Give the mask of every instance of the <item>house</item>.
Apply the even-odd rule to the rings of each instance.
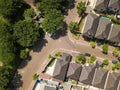
[[[96,15],[92,13],[91,13],[87,15],[86,19],[82,32],[83,36],[88,37],[92,36],[93,37],[94,37],[96,33],[99,20],[99,16]]]
[[[120,79],[119,82],[117,90],[120,90]]]
[[[92,83],[93,86],[99,88],[104,89],[104,87],[108,73],[108,70],[106,70],[102,68],[97,68],[95,71],[94,77]]]
[[[53,80],[60,82],[63,82],[65,79],[67,71],[69,64],[67,61],[64,61],[60,59],[57,59],[53,73],[53,77],[52,75]]]
[[[84,66],[83,66],[79,80],[81,84],[82,82],[84,84],[91,85],[92,83],[93,77],[95,72],[95,68],[97,68],[93,65],[87,65],[89,66],[86,65]]]
[[[109,7],[110,11],[115,11],[113,12],[120,11],[120,0],[110,0],[108,7]]]
[[[79,79],[82,68],[82,65],[77,63],[70,63],[67,73],[67,78],[73,80],[78,81]]]
[[[108,6],[109,0],[95,0],[94,9],[95,10],[99,12],[105,12],[106,11]]]
[[[44,86],[44,90],[58,90],[54,87],[48,86]]]
[[[107,78],[107,80],[105,86],[105,90],[119,90],[117,89],[118,87],[118,86],[120,79],[120,73],[113,72],[109,72],[109,74]]]
[[[110,31],[111,25],[112,24],[109,18],[105,17],[102,16],[99,21],[98,27],[95,35],[95,38],[100,39],[107,39]]]
[[[111,28],[110,33],[108,37],[108,39],[111,43],[112,42],[120,43],[120,27],[115,25],[112,25]]]
[[[66,53],[63,52],[62,56],[62,60],[65,61],[70,62],[72,58],[72,56],[70,54]]]

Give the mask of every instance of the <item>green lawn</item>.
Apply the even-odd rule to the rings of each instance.
[[[48,67],[52,67],[55,62],[55,59],[57,58],[52,58],[48,65]]]
[[[79,26],[79,31],[81,32],[85,21],[85,17],[83,18],[82,18],[80,23]]]

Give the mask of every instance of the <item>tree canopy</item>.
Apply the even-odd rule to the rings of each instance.
[[[39,27],[35,24],[32,22],[30,22],[26,20],[24,20],[17,22],[14,26],[14,35],[16,40],[21,46],[26,47],[32,46],[37,40],[40,35],[39,34]]]
[[[77,10],[79,11],[77,11],[80,16],[81,14],[81,16],[85,14],[85,2],[80,2],[79,4],[78,2]]]
[[[51,9],[47,15],[45,15],[45,17],[44,21],[42,25],[44,30],[47,32],[52,34],[53,33],[57,31],[58,30],[62,29],[63,27],[63,20],[64,18],[61,12],[55,9],[52,10]]]
[[[2,15],[6,18],[10,18],[14,16],[15,15],[16,15],[17,8],[18,10],[22,5],[22,1],[24,0],[0,0],[0,15]]]

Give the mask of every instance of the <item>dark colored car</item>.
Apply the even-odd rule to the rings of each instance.
[[[112,63],[115,64],[119,61],[116,60],[112,60]]]
[[[85,53],[85,57],[86,56],[90,57],[92,55],[88,53]]]
[[[120,61],[120,57],[118,57],[119,62]]]

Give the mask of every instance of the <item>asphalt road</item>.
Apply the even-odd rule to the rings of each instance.
[[[33,84],[34,86],[34,81],[32,79],[33,74],[37,73],[36,72],[40,73],[43,67],[48,61],[48,56],[53,50],[61,48],[74,51],[78,51],[83,53],[88,52],[88,53],[96,55],[98,57],[102,58],[106,58],[110,60],[114,59],[116,57],[113,57],[111,53],[107,53],[109,54],[107,55],[102,54],[100,50],[96,48],[97,49],[92,49],[89,45],[85,45],[87,44],[81,41],[79,44],[76,41],[74,42],[73,43],[68,35],[67,31],[63,30],[65,31],[59,33],[56,37],[57,37],[56,39],[52,39],[47,36],[46,35],[44,39],[38,41],[35,45],[33,49],[30,53],[30,55],[31,57],[23,62],[18,69],[18,73],[17,71],[15,81],[12,82],[15,83],[16,88],[14,89],[17,90],[32,90]],[[75,8],[68,10],[68,14],[66,14],[65,19],[66,23],[69,23],[71,21],[76,21],[78,17],[77,12]],[[77,0],[75,1],[79,1],[81,0]]]

